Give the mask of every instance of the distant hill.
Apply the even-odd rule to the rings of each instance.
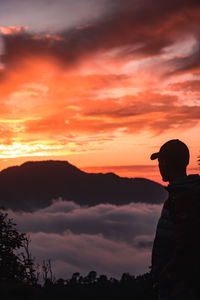
[[[156,204],[162,203],[167,196],[165,189],[158,183],[142,178],[123,178],[111,173],[104,174],[100,173],[86,173],[77,168],[66,161],[36,161],[34,162],[27,162],[19,166],[15,166],[5,169],[0,172],[0,206],[6,209],[10,208],[14,210],[33,211],[50,205],[53,199],[61,197],[65,200],[73,201],[78,204],[91,206],[103,203],[109,203],[117,205],[127,204],[131,202],[140,202]]]

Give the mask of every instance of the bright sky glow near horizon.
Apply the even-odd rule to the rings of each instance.
[[[76,1],[66,0],[51,1],[47,0],[37,1],[13,0],[0,2],[0,92],[0,169],[30,160],[65,160],[87,171],[112,171],[124,176],[133,177],[138,176],[160,181],[156,162],[151,162],[149,158],[152,152],[158,151],[161,145],[169,139],[178,138],[185,142],[190,149],[191,154],[190,173],[198,172],[197,160],[200,153],[200,50],[199,46],[200,28],[199,24],[200,6],[199,1],[169,1],[165,3],[152,0],[137,1],[133,0],[124,1],[120,0],[113,1],[81,0]]]

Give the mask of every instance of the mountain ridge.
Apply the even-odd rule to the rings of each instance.
[[[0,173],[0,206],[6,209],[10,209],[18,211],[33,211],[50,205],[53,199],[61,197],[67,201],[73,201],[78,204],[91,206],[103,203],[110,203],[116,205],[121,205],[133,202],[139,202],[155,204],[162,203],[166,197],[167,193],[160,184],[145,178],[130,178],[122,177],[110,172],[105,174],[101,173],[88,173],[81,170],[67,161],[55,160],[47,160],[45,161],[28,161],[18,166],[12,166],[2,170]]]

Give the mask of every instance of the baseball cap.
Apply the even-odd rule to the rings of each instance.
[[[151,160],[154,160],[159,158],[163,158],[169,161],[169,160],[178,161],[187,165],[189,162],[189,156],[190,158],[189,150],[185,143],[184,143],[178,139],[173,139],[166,142],[166,143],[162,145],[159,151],[160,152],[154,153],[150,156]]]

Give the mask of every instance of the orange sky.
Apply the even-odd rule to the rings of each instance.
[[[155,16],[153,8],[148,10],[148,18],[131,18],[137,12],[132,1],[128,1],[129,9],[117,8],[110,18],[60,31],[33,32],[26,26],[14,25],[0,27],[0,51],[1,55],[0,72],[0,169],[29,160],[63,159],[85,170],[115,171],[120,175],[132,177],[139,176],[159,180],[158,171],[155,167],[156,162],[151,162],[149,158],[152,152],[157,151],[163,143],[170,139],[179,138],[189,146],[191,153],[190,172],[197,172],[200,146],[199,136],[200,124],[200,61],[198,37],[200,32],[198,25],[200,6],[194,1],[183,1],[182,9],[177,5],[167,7],[168,12],[158,6],[159,13]],[[147,13],[144,8],[140,8],[141,12]],[[89,166],[99,167],[90,169]]]

